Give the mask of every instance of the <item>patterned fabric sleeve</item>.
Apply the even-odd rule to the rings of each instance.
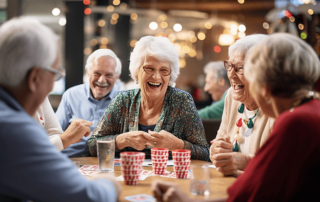
[[[123,101],[123,96],[122,94],[118,94],[111,102],[104,114],[100,120],[92,135],[88,141],[86,147],[88,147],[87,151],[91,154],[85,153],[85,156],[97,156],[97,151],[96,142],[98,139],[107,138],[115,139],[118,134],[122,133],[122,129],[120,126],[120,118],[123,111],[122,109],[125,108],[122,103]]]
[[[200,117],[199,116],[192,97],[189,93],[184,93],[184,95],[180,101],[181,108],[179,116],[175,124],[174,129],[175,133],[179,135],[177,136],[184,141],[184,148],[191,150],[191,158],[194,159],[209,161],[209,146],[206,139],[203,125]]]

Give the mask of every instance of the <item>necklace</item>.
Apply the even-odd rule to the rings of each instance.
[[[246,129],[244,134],[247,138],[248,137],[251,135],[253,127],[254,127],[255,118],[256,118],[259,112],[259,108],[254,115],[254,116],[248,119],[244,119],[243,122],[247,125],[247,129]],[[238,152],[239,150],[239,144],[238,142],[242,139],[239,133],[239,130],[242,126],[242,118],[240,118],[237,122],[236,124],[237,128],[236,127],[236,132],[234,140],[233,149],[234,152]],[[239,106],[238,111],[241,114],[243,114],[245,105],[243,103]]]

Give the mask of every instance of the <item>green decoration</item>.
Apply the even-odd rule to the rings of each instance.
[[[238,112],[242,114],[244,110],[244,104],[243,103],[239,106],[238,111]]]

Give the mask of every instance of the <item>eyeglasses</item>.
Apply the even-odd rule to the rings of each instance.
[[[166,76],[167,76],[171,74],[171,69],[167,68],[160,68],[159,72],[161,74],[159,75]],[[144,66],[142,67],[144,71],[148,74],[154,74],[157,70],[154,68],[146,66],[148,67],[145,67]]]
[[[61,66],[60,65],[59,69],[55,69],[51,67],[41,67],[42,69],[55,73],[55,79],[54,77],[55,81],[57,81],[61,79],[61,78],[65,77],[65,69]]]
[[[227,60],[224,61],[224,66],[226,70],[231,71],[233,67],[235,71],[237,74],[243,75],[244,69],[244,65],[242,64],[233,64]]]

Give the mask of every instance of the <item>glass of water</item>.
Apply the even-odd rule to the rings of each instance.
[[[114,171],[114,163],[115,147],[115,143],[113,139],[104,139],[100,140],[97,140],[97,150],[99,165],[99,170],[102,172],[110,172]]]
[[[191,169],[190,178],[191,182],[190,183],[190,191],[192,195],[209,195],[210,189],[210,172],[209,164],[204,164],[202,165],[190,165],[190,171]]]

